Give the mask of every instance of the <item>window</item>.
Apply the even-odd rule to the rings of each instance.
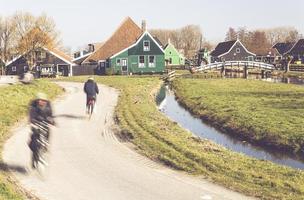
[[[149,67],[155,67],[155,56],[149,56]]]
[[[146,40],[143,42],[143,51],[150,51],[150,41]]]
[[[45,59],[46,57],[46,52],[44,51],[40,53],[40,55],[41,59]]]
[[[236,48],[236,53],[240,53],[240,48]]]
[[[12,66],[12,71],[15,72],[16,72],[16,66]]]
[[[121,64],[121,60],[118,58],[117,57],[116,64],[118,66],[122,65]]]
[[[27,72],[28,70],[28,66],[24,66],[24,72]]]
[[[145,66],[145,57],[143,56],[139,56],[139,66],[140,68],[144,68]]]
[[[169,58],[169,64],[172,64],[172,58]]]

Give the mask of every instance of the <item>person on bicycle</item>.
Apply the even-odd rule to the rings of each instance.
[[[51,103],[50,102],[47,98],[46,94],[42,93],[38,93],[36,99],[35,99],[30,103],[29,110],[29,120],[32,126],[32,134],[30,139],[29,146],[32,152],[32,167],[35,168],[37,163],[37,161],[39,158],[38,152],[40,147],[42,143],[40,142],[43,136],[46,140],[48,144],[50,133],[49,124],[55,125]]]
[[[84,87],[84,91],[86,94],[86,110],[88,114],[89,112],[89,107],[88,109],[89,102],[92,98],[93,99],[95,104],[96,100],[97,93],[98,95],[99,93],[99,89],[93,77],[89,77],[89,79],[85,82]]]

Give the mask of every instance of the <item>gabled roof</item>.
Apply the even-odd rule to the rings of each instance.
[[[58,49],[54,48],[42,48],[49,52],[55,56],[59,58],[67,63],[71,64],[72,65],[73,63],[72,58],[63,52]]]
[[[151,34],[147,31],[145,31],[145,32],[141,34],[140,38],[138,38],[136,42],[135,42],[129,46],[123,49],[110,57],[111,58],[112,58],[131,48],[137,45],[138,45],[138,44],[146,34],[147,35],[150,37],[163,53],[165,53],[163,48],[160,45]]]
[[[184,57],[175,47],[172,43],[168,42],[165,46],[165,47],[162,48],[165,50],[170,46],[177,52],[180,57],[184,58]]]
[[[255,55],[255,54],[247,50],[245,46],[238,40],[232,40],[230,41],[222,42],[218,44],[214,50],[212,51],[210,55],[214,57],[220,57],[225,55],[231,51],[234,46],[238,43],[240,43],[240,45],[244,48],[246,52],[250,54]]]
[[[211,56],[218,57],[223,54],[227,52],[229,52],[229,51],[236,42],[238,40],[231,40],[233,41],[222,42],[217,45],[215,49],[211,52]]]
[[[299,55],[303,55],[304,53],[304,39],[300,39],[299,41],[298,39],[298,43],[297,41],[290,50],[286,52],[286,54]]]
[[[84,63],[87,62],[94,61],[96,62],[100,60],[105,60],[120,51],[128,47],[137,41],[138,38],[142,35],[142,31],[140,27],[137,25],[135,23],[130,17],[127,17],[122,23],[119,27],[105,43],[97,50],[84,61]]]
[[[284,54],[288,52],[288,51],[296,44],[291,42],[288,42],[284,43],[277,43],[272,47],[275,49],[279,52],[279,54],[283,55]]]
[[[43,50],[47,51],[53,55],[57,57],[67,63],[71,65],[73,65],[72,59],[71,57],[67,55],[63,52],[55,48],[48,48],[44,47],[41,49],[45,49]],[[17,60],[25,55],[26,53],[23,54],[16,57],[10,61],[7,62],[6,65],[7,66],[13,63]]]
[[[164,46],[157,36],[153,36],[154,39],[159,45],[160,46],[163,48]]]

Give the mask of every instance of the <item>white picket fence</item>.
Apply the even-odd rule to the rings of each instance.
[[[268,70],[273,70],[275,69],[274,65],[262,62],[248,61],[228,61],[224,62],[220,62],[212,63],[209,64],[191,68],[192,72],[198,72],[208,70],[217,69],[221,69],[224,67],[247,67],[248,69],[253,68],[263,69]]]

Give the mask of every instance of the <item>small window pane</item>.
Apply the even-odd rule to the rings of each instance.
[[[146,51],[150,51],[150,41],[144,41],[143,47],[144,45],[143,50]]]

